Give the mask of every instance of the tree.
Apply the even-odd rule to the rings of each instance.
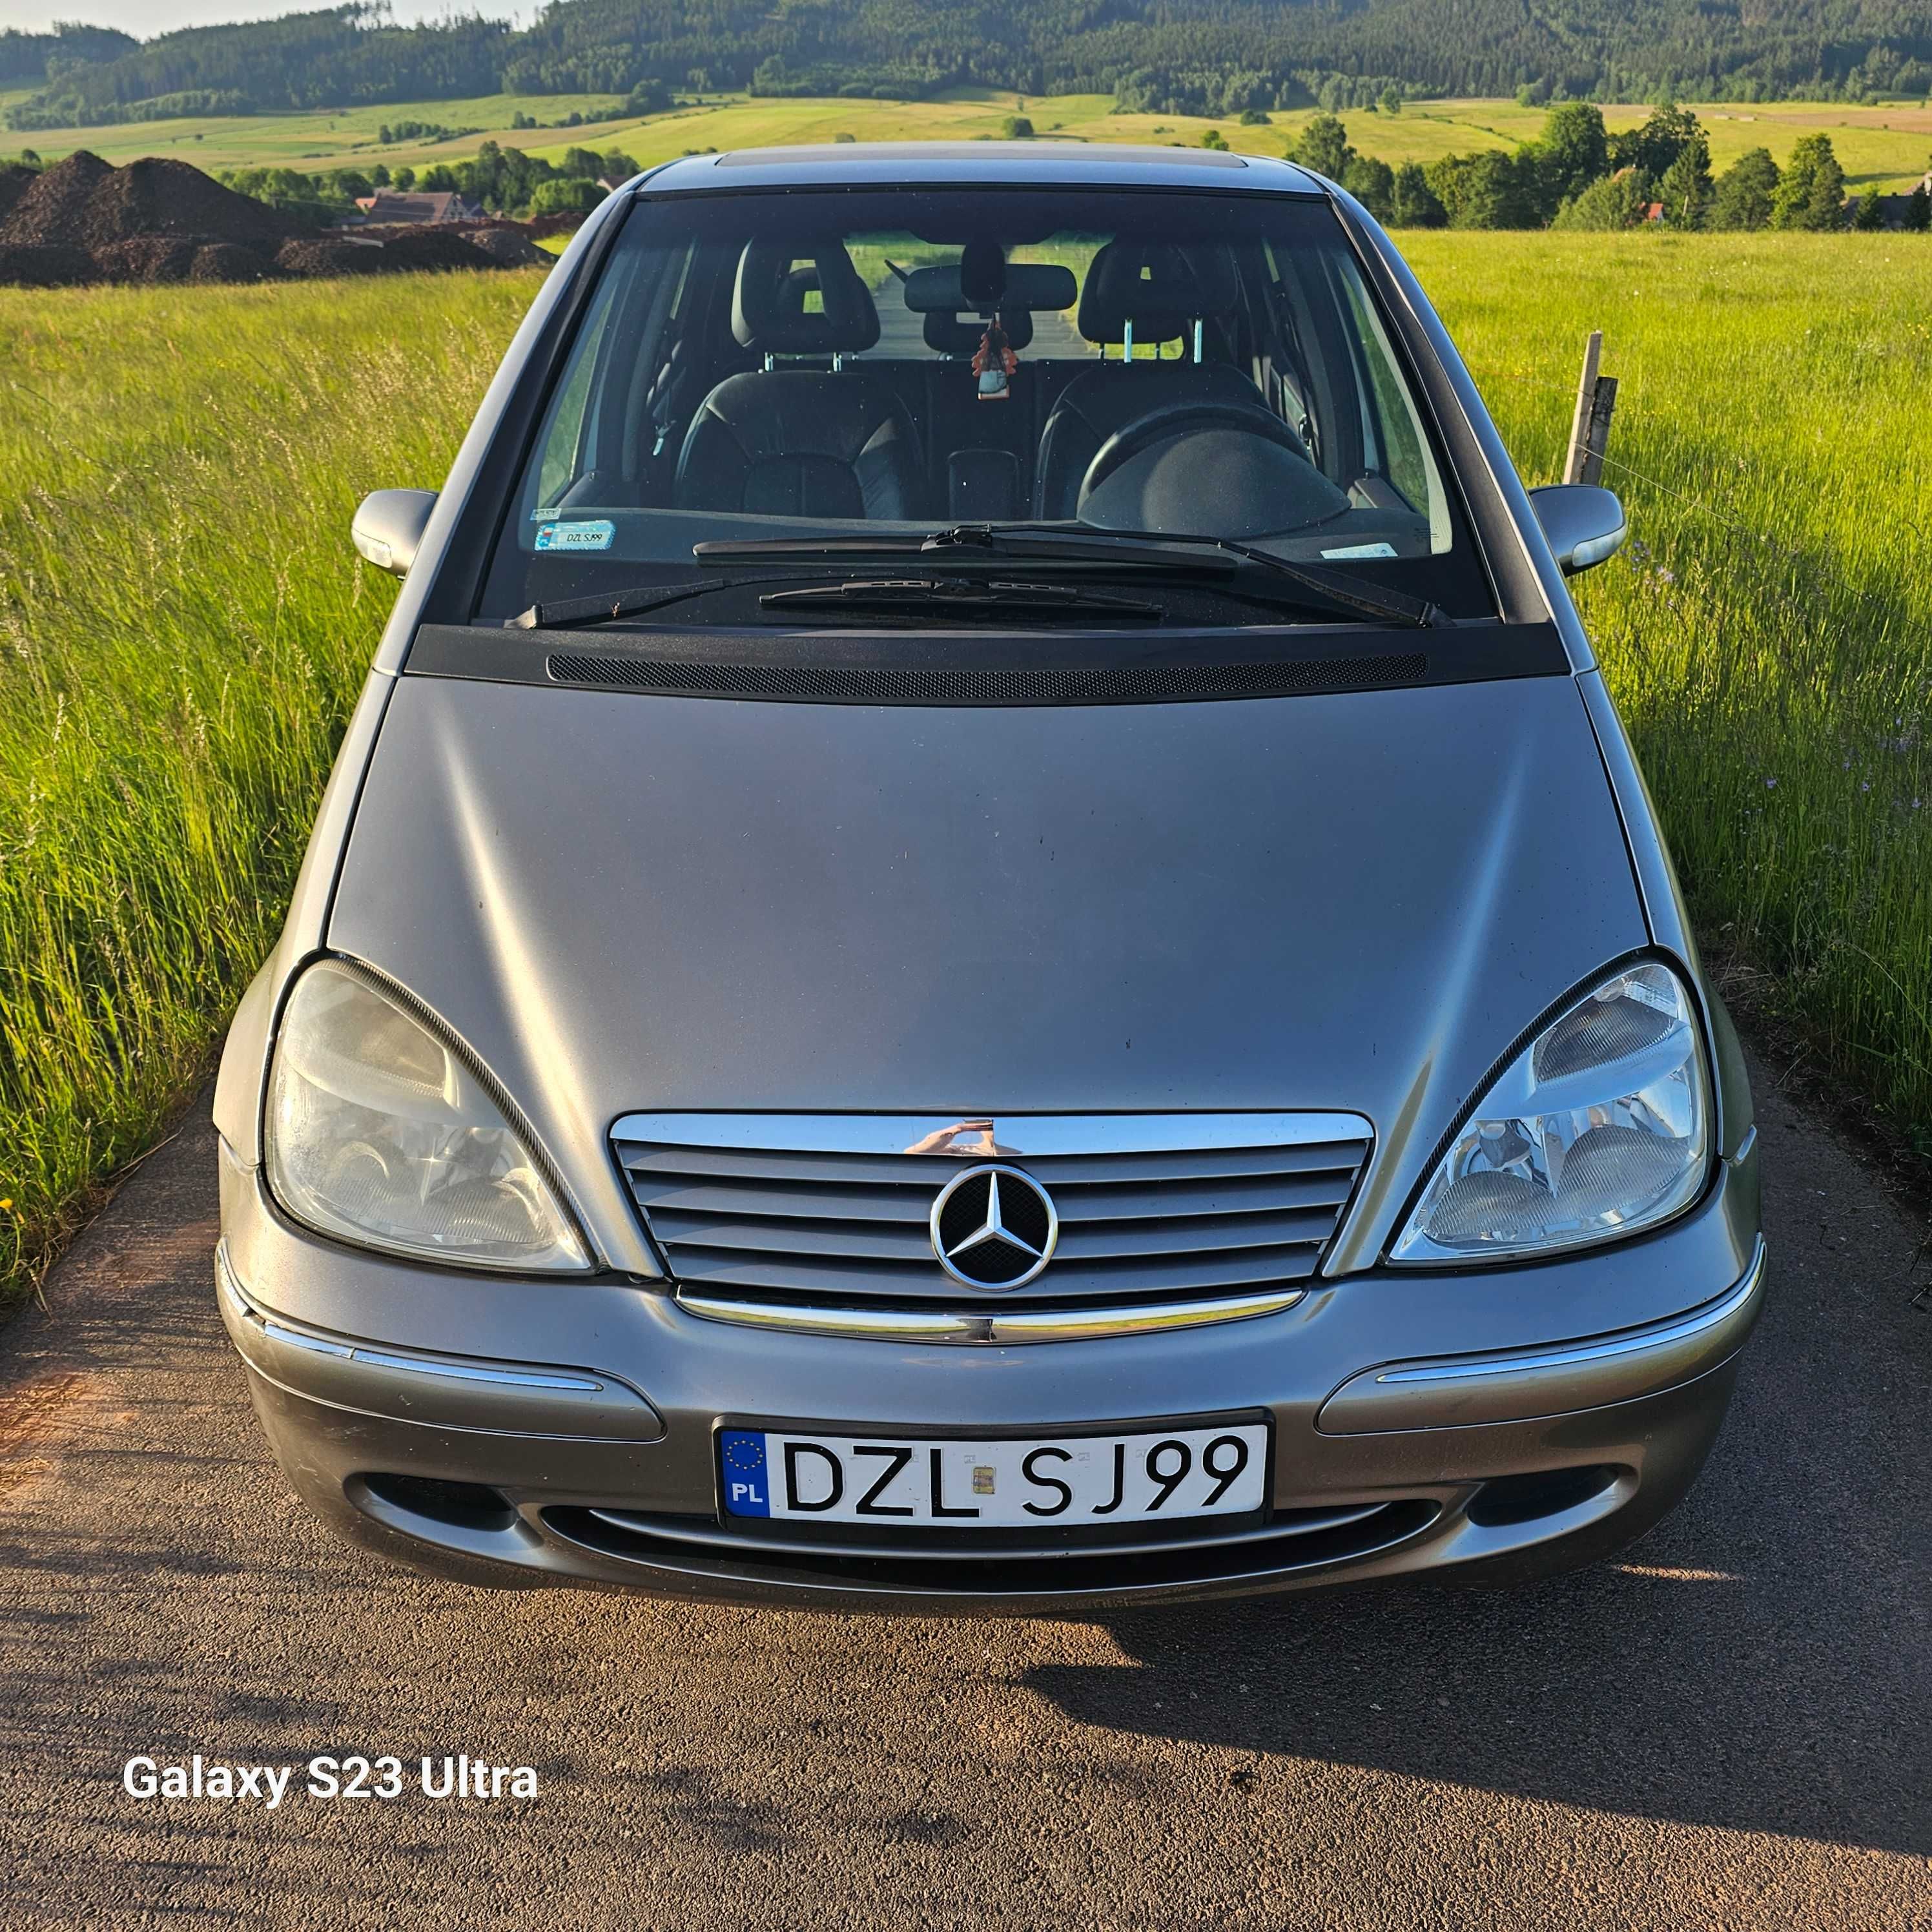
[[[1868,188],[1858,200],[1854,208],[1852,225],[1855,230],[1864,232],[1877,231],[1884,226],[1881,194],[1876,187]]]
[[[1648,183],[1634,170],[1628,169],[1595,182],[1560,209],[1551,224],[1553,229],[1564,230],[1604,231],[1634,228],[1644,224],[1652,196]]]
[[[538,182],[528,202],[530,213],[535,215],[589,212],[605,197],[606,191],[594,180],[580,178],[559,178]]]
[[[1521,156],[1492,150],[1446,158],[1425,170],[1426,180],[1445,209],[1450,227],[1468,229],[1520,229],[1541,226],[1540,184],[1534,152],[1526,149]]]
[[[1378,98],[1378,104],[1382,112],[1389,115],[1398,115],[1401,112],[1402,97],[1396,88],[1391,86],[1384,89]]]
[[[640,117],[668,111],[674,104],[671,92],[666,83],[660,79],[648,78],[640,80],[631,90],[625,106],[627,114]]]
[[[1613,169],[1634,167],[1650,182],[1660,182],[1687,145],[1704,138],[1700,123],[1690,110],[1668,104],[1656,107],[1640,127],[1613,136],[1609,142],[1609,160]]]
[[[404,164],[394,170],[392,176],[392,185],[398,192],[406,192],[416,188],[417,178],[414,168]]]
[[[1310,171],[1339,182],[1355,154],[1347,141],[1345,125],[1337,116],[1323,113],[1312,119],[1288,152],[1288,158]]]
[[[1211,127],[1204,131],[1201,139],[1201,144],[1203,148],[1214,151],[1227,152],[1228,144],[1218,128]]]
[[[1780,183],[1780,172],[1768,149],[1760,146],[1747,152],[1716,181],[1708,224],[1713,228],[1732,230],[1756,230],[1767,227],[1770,224],[1774,200]]]
[[[1239,124],[1245,126],[1270,125],[1270,116],[1267,112],[1258,107],[1250,106],[1243,110],[1239,117]]]
[[[1796,144],[1773,200],[1770,225],[1780,230],[1831,230],[1841,225],[1845,178],[1828,136],[1821,133],[1802,136]]]
[[[1667,226],[1684,230],[1703,226],[1714,191],[1707,142],[1701,132],[1683,147],[1658,184],[1655,198],[1661,205],[1661,221]]]
[[[1907,232],[1924,232],[1932,230],[1932,198],[1924,182],[1922,182],[1907,197],[1904,226]]]
[[[1555,106],[1548,114],[1535,148],[1550,207],[1553,209],[1610,173],[1609,144],[1601,110],[1592,103],[1578,101]]]
[[[1394,208],[1394,172],[1387,163],[1370,158],[1358,157],[1351,161],[1345,170],[1340,184],[1378,220],[1386,224],[1392,219]]]
[[[1430,185],[1422,165],[1412,160],[1397,167],[1394,176],[1392,225],[1405,227],[1438,228],[1447,226],[1448,215],[1441,201]]]

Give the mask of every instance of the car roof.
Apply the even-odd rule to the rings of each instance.
[[[1320,197],[1327,190],[1318,178],[1285,160],[1222,151],[1065,140],[832,144],[749,149],[685,157],[649,172],[640,184],[650,192],[809,186],[1140,186],[1258,190]]]

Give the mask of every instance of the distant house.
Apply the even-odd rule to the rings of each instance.
[[[1906,227],[1912,196],[1911,191],[1879,196],[1877,203],[1880,227],[1890,230],[1902,230]],[[1848,221],[1856,218],[1859,203],[1858,196],[1853,196],[1846,202],[1845,216]],[[1932,170],[1928,170],[1918,185],[1928,196],[1932,196]]]
[[[430,224],[472,219],[477,213],[457,191],[404,192],[382,189],[369,196],[356,198],[356,206],[372,224]]]
[[[1651,202],[1646,205],[1643,218],[1646,223],[1660,223],[1664,218],[1664,205],[1659,202]]]

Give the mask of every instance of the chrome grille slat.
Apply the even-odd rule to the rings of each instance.
[[[660,1242],[670,1248],[730,1249],[745,1252],[851,1258],[922,1264],[931,1258],[930,1238],[923,1220],[917,1225],[838,1220],[812,1222],[785,1220],[712,1220],[653,1212],[650,1223]]]
[[[1333,1207],[1276,1214],[1250,1212],[1231,1216],[1176,1217],[1172,1222],[1142,1220],[1070,1223],[1064,1221],[1053,1264],[1057,1268],[1069,1261],[1124,1259],[1128,1257],[1207,1254],[1225,1250],[1317,1246],[1325,1241],[1336,1226],[1336,1208]]]
[[[1200,1180],[1252,1175],[1336,1174],[1345,1190],[1360,1160],[1360,1144],[1346,1142],[1094,1156],[1055,1155],[1017,1157],[1048,1187],[1078,1184],[1128,1186],[1171,1179]],[[726,1180],[740,1178],[765,1186],[776,1183],[933,1189],[936,1176],[954,1171],[962,1157],[942,1155],[835,1155],[742,1151],[714,1147],[640,1147],[626,1163],[630,1172]]]
[[[1248,1178],[1199,1183],[1168,1180],[1136,1191],[1118,1188],[1096,1188],[1086,1184],[1058,1186],[1043,1174],[1038,1178],[1050,1189],[1062,1223],[1263,1214],[1285,1208],[1334,1206],[1346,1198],[1353,1175],[1327,1182],[1319,1178]]]
[[[988,1126],[909,1116],[636,1115],[616,1124],[614,1146],[636,1201],[675,1278],[698,1291],[834,1306],[1056,1306],[1209,1298],[1309,1281],[1339,1225],[1371,1144],[1368,1123],[1346,1114],[1007,1116]],[[1060,1220],[1059,1244],[1043,1273],[1006,1294],[980,1294],[948,1277],[932,1254],[928,1222],[939,1192],[962,1170],[993,1159],[1020,1168],[1050,1190]]]
[[[949,1301],[977,1306],[983,1300],[946,1280],[931,1264],[914,1266],[802,1255],[769,1256],[735,1250],[673,1249],[676,1279],[711,1287],[724,1285],[792,1292],[921,1297],[942,1293]],[[1159,1291],[1212,1291],[1270,1282],[1302,1281],[1313,1272],[1319,1248],[1313,1242],[1303,1247],[1239,1250],[1207,1257],[1136,1257],[1115,1262],[1061,1264],[1057,1258],[1042,1280],[1055,1297],[1122,1296]],[[997,1298],[1008,1306],[1020,1296]]]
[[[634,1176],[632,1187],[648,1213],[680,1213],[697,1216],[728,1214],[758,1217],[881,1221],[926,1226],[932,1198],[952,1170],[947,1169],[923,1190],[885,1190],[844,1187],[817,1189],[790,1186],[759,1189],[706,1185],[640,1190]]]

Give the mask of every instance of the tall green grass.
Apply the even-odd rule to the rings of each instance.
[[[1755,981],[1754,997],[1805,1023],[1822,1059],[1932,1155],[1932,242],[1911,236],[1405,237],[1412,259],[1465,352],[1526,481],[1559,475],[1585,334],[1600,327],[1619,388],[1605,480],[1624,495],[1635,538],[1624,554],[1577,583],[1577,598],[1656,795],[1705,947]]]
[[[277,931],[322,781],[392,595],[386,580],[356,566],[346,534],[359,494],[379,484],[437,484],[538,277],[493,275],[220,289],[0,292],[0,1306],[35,1274],[105,1176],[142,1150],[206,1067],[210,1046]]]
[[[0,292],[0,1300],[31,1280],[101,1180],[148,1145],[200,1074],[234,1001],[272,940],[333,749],[390,601],[386,581],[352,562],[346,525],[364,489],[439,481],[537,278],[490,276],[217,290]],[[1831,1064],[1932,1149],[1932,550],[1920,526],[1932,492],[1932,247],[1906,237],[1562,237],[1486,234],[1405,237],[1530,482],[1557,472],[1584,334],[1600,326],[1621,389],[1611,449],[1636,534],[1628,554],[1579,583],[1579,597],[1660,800],[1706,945],[1763,975],[1767,995],[1806,1022]]]

